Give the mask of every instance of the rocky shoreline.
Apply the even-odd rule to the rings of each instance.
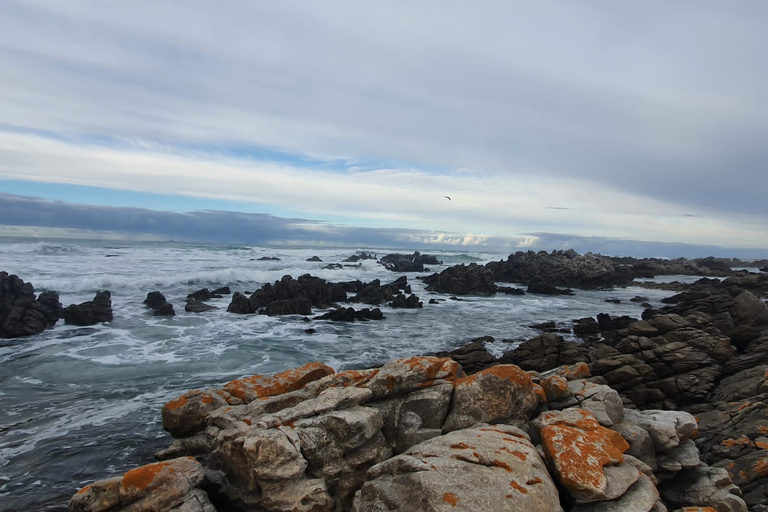
[[[537,325],[543,331],[497,359],[486,351],[481,337],[455,352],[393,360],[380,367],[338,373],[319,362],[276,374],[243,377],[216,389],[192,390],[167,403],[162,409],[163,427],[177,439],[156,457],[160,461],[84,487],[69,502],[70,511],[218,511],[470,510],[659,511],[667,510],[768,511],[768,275],[725,270],[714,258],[702,264],[675,261],[667,268],[726,279],[705,278],[689,285],[677,284],[665,307],[645,310],[641,318],[598,316]],[[460,294],[509,293],[495,282],[557,288],[605,288],[623,283],[646,265],[560,251],[551,253],[520,253],[487,265],[456,265],[424,279],[434,292]],[[230,308],[241,307],[244,314],[292,311],[295,304],[324,308],[348,301],[372,305],[413,297],[404,277],[390,283],[331,283],[307,275],[294,279],[288,276],[251,294],[234,294]],[[0,326],[17,326],[26,314],[45,328],[52,325],[30,286],[3,273],[3,297]],[[81,306],[92,315],[104,315],[108,292]],[[339,307],[325,314],[349,321],[357,318],[355,309]],[[169,306],[160,293],[146,304],[155,311]],[[568,341],[557,335],[559,330],[573,331],[583,342]],[[6,288],[19,291],[23,301],[9,303]],[[382,312],[365,308],[374,319]]]

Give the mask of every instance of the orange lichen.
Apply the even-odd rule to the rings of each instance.
[[[81,495],[79,494],[83,494],[87,492],[91,489],[91,485],[86,485],[86,486],[79,490],[76,494]]]
[[[722,446],[730,448],[730,447],[737,446],[747,445],[750,441],[748,437],[743,435],[737,439],[724,439],[721,443]]]
[[[458,363],[449,358],[442,358],[427,356],[415,356],[398,360],[397,363],[407,367],[414,373],[423,373],[424,377],[420,385],[422,387],[427,387],[432,385],[438,374],[442,370],[447,373],[446,380],[453,381],[458,370]]]
[[[379,369],[370,369],[368,370],[347,370],[336,373],[333,380],[333,386],[339,387],[348,387],[353,386],[358,387],[362,387],[366,384],[378,373]]]
[[[506,463],[502,461],[497,460],[493,460],[492,463],[494,467],[498,467],[503,469],[508,472],[513,472],[513,468]]]
[[[450,445],[450,448],[455,449],[467,449],[471,448],[470,446],[465,443],[462,442],[460,443]]]
[[[577,362],[572,368],[568,370],[568,374],[575,379],[586,378],[591,374],[590,369],[588,364],[584,362]]]
[[[570,392],[567,381],[565,378],[559,375],[554,375],[543,380],[542,381],[541,385],[546,394],[546,397],[554,400],[568,396]]]
[[[763,457],[757,461],[753,464],[752,469],[754,473],[761,477],[768,475],[768,457]]]
[[[527,492],[529,491],[515,481],[511,480],[509,485],[516,490],[524,494],[525,494],[529,493]]]
[[[252,421],[251,420],[247,418],[243,418],[241,421],[247,425],[252,425]]]
[[[743,404],[737,408],[737,411],[740,411],[745,409],[752,405],[750,402],[748,402]]]
[[[443,497],[443,502],[447,503],[453,507],[456,507],[459,501],[459,496],[454,493],[445,493]]]
[[[255,398],[261,398],[275,396],[303,388],[308,383],[334,373],[333,369],[319,362],[312,362],[297,368],[278,373],[273,376],[256,375],[231,381],[224,385],[224,390],[232,395],[246,402]]]
[[[542,413],[543,417],[552,422],[541,429],[541,436],[545,452],[550,459],[554,461],[559,478],[565,487],[576,492],[586,491],[588,495],[595,491],[605,489],[606,481],[603,468],[606,464],[623,462],[623,454],[630,446],[619,433],[601,426],[589,412],[579,409],[580,419],[561,420],[558,412]]]
[[[758,427],[759,432],[763,434],[768,434],[768,427],[762,425]]]
[[[538,396],[541,401],[542,402],[546,403],[547,401],[547,396],[542,386],[536,383],[533,383],[533,391],[536,396]]]
[[[178,409],[187,405],[188,401],[187,397],[189,393],[188,393],[168,402],[163,407],[171,411],[174,411]]]
[[[510,381],[522,387],[533,388],[533,383],[529,374],[518,367],[514,365],[498,365],[469,376],[465,377],[456,380],[456,385],[467,385],[476,381],[479,376],[492,375],[502,380]]]
[[[746,470],[740,470],[739,474],[738,475],[742,480],[746,480],[747,478],[747,474]]]
[[[543,483],[542,479],[539,477],[535,477],[531,479],[530,478],[527,482],[526,480],[526,485],[533,485]]]
[[[171,464],[168,462],[160,462],[133,469],[123,474],[121,485],[124,488],[135,488],[141,490],[145,490],[149,488],[154,481],[156,477],[162,470]]]
[[[767,443],[763,441],[755,441],[755,446],[760,449],[768,449],[768,443]]]
[[[201,398],[201,402],[204,404],[210,404],[214,402],[214,400],[213,396],[205,392]]]

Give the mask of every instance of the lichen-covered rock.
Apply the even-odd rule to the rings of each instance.
[[[334,373],[333,369],[319,362],[313,362],[294,369],[281,372],[271,376],[257,375],[234,380],[227,383],[223,389],[235,397],[247,403],[259,398],[274,396],[303,388],[308,383]]]
[[[419,389],[454,381],[460,368],[457,362],[449,358],[443,358],[423,356],[414,356],[390,361],[380,368],[365,386],[373,392],[373,399],[379,399],[392,396],[402,396]]]
[[[508,425],[487,425],[453,432],[421,443],[401,454],[371,468],[361,489],[356,495],[353,508],[355,512],[394,510],[403,512],[442,511],[509,511],[554,512],[561,511],[557,490],[538,452],[524,432]]]
[[[130,470],[121,476],[95,482],[81,489],[69,502],[68,511],[73,512],[165,512],[184,510],[186,512],[216,512],[205,492],[198,488],[205,476],[205,472],[201,464],[191,457],[185,457],[148,465]]]
[[[513,365],[498,365],[464,378],[457,379],[454,385],[453,398],[450,410],[442,427],[444,432],[463,429],[478,423],[512,422],[516,420],[528,421],[530,415],[539,403],[539,398],[534,391],[530,374]]]
[[[659,493],[650,478],[645,475],[640,475],[637,481],[628,488],[624,494],[617,499],[586,504],[577,505],[572,508],[570,512],[656,512],[659,498]]]
[[[164,405],[161,412],[164,429],[177,438],[189,436],[205,429],[207,416],[214,411],[228,405],[227,399],[231,396],[223,390],[194,390],[180,396]]]
[[[563,411],[552,411],[541,413],[532,423],[538,430],[546,456],[551,462],[558,479],[565,489],[578,501],[585,502],[614,499],[623,494],[639,477],[639,473],[634,467],[634,480],[622,478],[622,483],[627,483],[624,488],[611,489],[607,471],[625,472],[618,469],[623,461],[623,454],[630,446],[619,433],[601,426],[590,412],[582,409],[568,409]]]

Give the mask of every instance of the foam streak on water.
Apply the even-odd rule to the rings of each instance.
[[[0,268],[34,284],[36,291],[57,290],[64,306],[92,299],[97,290],[109,289],[112,294],[115,321],[86,328],[60,325],[35,337],[0,342],[0,510],[64,510],[68,498],[83,484],[153,461],[152,452],[171,443],[159,424],[162,403],[190,389],[219,385],[245,375],[274,372],[318,360],[338,369],[366,367],[392,358],[455,349],[477,336],[490,335],[498,339],[488,347],[496,356],[538,333],[526,326],[550,320],[566,321],[603,312],[639,316],[643,308],[627,300],[640,293],[656,304],[667,292],[633,288],[610,291],[579,291],[572,297],[515,296],[471,297],[428,305],[429,298],[449,298],[427,293],[412,273],[408,281],[425,304],[422,310],[395,310],[384,306],[384,321],[357,323],[306,322],[297,317],[240,316],[225,312],[231,296],[208,301],[220,309],[200,314],[183,312],[185,295],[204,287],[230,286],[233,291],[252,291],[289,273],[295,277],[307,273],[333,281],[354,280],[392,282],[399,276],[370,260],[337,271],[320,268],[330,262],[339,262],[360,250],[381,255],[391,252],[364,248],[316,249],[152,243],[3,239],[0,245]],[[176,318],[152,317],[141,301],[153,290],[161,290],[176,309]],[[485,262],[503,257],[492,253],[434,252],[445,264],[431,269],[437,271],[456,263]],[[262,256],[277,256],[281,261],[257,261]],[[606,298],[621,298],[621,304],[604,303]],[[324,263],[305,261],[316,254]]]

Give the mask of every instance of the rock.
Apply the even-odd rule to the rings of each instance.
[[[218,409],[229,405],[227,400],[232,395],[222,390],[212,390],[193,390],[165,404],[162,409],[163,428],[174,437],[178,438],[190,436],[205,429],[207,416],[212,412]]]
[[[459,295],[492,295],[496,293],[497,288],[492,278],[490,273],[486,268],[475,263],[467,265],[456,265],[448,268],[440,273],[436,273],[423,278],[427,290],[441,293]]]
[[[673,507],[694,506],[711,507],[718,512],[747,512],[747,506],[740,496],[740,491],[732,482],[725,469],[706,466],[700,466],[681,471],[673,481],[663,484],[660,488],[662,499],[669,505]]]
[[[497,286],[495,290],[499,293],[503,293],[507,295],[525,295],[525,291],[520,288],[501,286]]]
[[[314,320],[344,321],[349,322],[356,320],[381,320],[384,318],[383,314],[379,308],[370,309],[368,308],[364,308],[360,310],[356,310],[350,307],[351,308],[337,308],[322,315],[314,318]]]
[[[397,510],[402,512],[441,511],[471,511],[522,510],[534,512],[553,512],[562,511],[555,486],[546,470],[546,466],[524,432],[508,425],[493,425],[458,431],[423,442],[403,453],[371,468],[362,487],[355,497],[352,511]]]
[[[269,397],[283,394],[303,388],[307,384],[326,376],[334,374],[333,369],[319,362],[313,362],[294,369],[278,373],[272,376],[258,375],[232,380],[222,388],[228,393],[247,403],[259,398]]]
[[[113,318],[113,313],[111,299],[111,295],[109,291],[101,291],[96,293],[94,299],[77,305],[71,305],[64,308],[63,313],[65,324],[83,326],[94,325],[101,322],[110,322]]]
[[[628,300],[631,302],[640,303],[650,302],[650,299],[644,296],[635,296]]]
[[[53,291],[42,292],[36,299],[32,283],[26,283],[16,275],[10,275],[6,272],[0,272],[0,338],[15,338],[35,335],[54,325],[62,314],[62,309],[57,292]]]
[[[521,343],[517,348],[504,354],[499,360],[502,364],[514,364],[525,370],[533,370],[539,372],[550,370],[563,365],[571,365],[581,361],[589,361],[587,353],[583,345],[572,342],[567,342],[555,334],[546,333]]]
[[[486,350],[485,341],[490,338],[489,342],[495,340],[491,337],[473,339],[472,342],[447,354],[450,357],[459,363],[466,374],[471,375],[485,368],[496,361],[494,357]]]
[[[257,257],[257,261],[280,261],[280,258],[272,256],[273,257],[263,256],[258,258]]]
[[[387,270],[398,272],[420,272],[425,270],[424,264],[442,265],[442,261],[438,261],[436,257],[428,255],[423,255],[416,251],[412,255],[394,254],[389,254],[379,259],[379,263],[384,266]]]
[[[208,311],[218,309],[217,307],[207,304],[198,300],[194,300],[188,299],[185,305],[185,311],[188,312],[199,313]]]
[[[551,463],[558,480],[576,501],[587,502],[618,498],[639,477],[639,473],[623,490],[621,485],[614,489],[609,485],[606,467],[623,463],[623,454],[630,446],[619,433],[601,426],[588,411],[581,409],[568,409],[563,411],[551,411],[540,414],[532,423],[538,430],[547,458]],[[621,477],[620,481],[626,484],[630,479]],[[631,470],[621,469],[622,474]]]
[[[363,253],[353,255],[342,261],[345,262],[350,262],[352,263],[357,262],[363,260],[368,260],[370,259],[375,260],[377,259],[375,255],[368,254],[364,252],[361,252]]]
[[[625,419],[647,431],[653,440],[657,452],[666,452],[678,446],[683,442],[689,439],[699,431],[696,419],[689,413],[681,411],[672,411],[652,410],[638,411],[625,409]]]
[[[310,303],[306,298],[293,298],[295,299],[278,300],[270,302],[263,311],[267,316],[290,315],[308,315],[312,314]]]
[[[392,360],[388,362],[377,371],[365,385],[373,392],[374,399],[380,399],[388,397],[403,396],[414,391],[436,385],[440,385],[446,382],[453,383],[460,368],[456,362],[448,358],[443,358],[423,356],[414,356],[414,357]]]
[[[577,505],[571,509],[574,512],[648,512],[658,510],[654,509],[659,499],[659,493],[650,478],[645,475],[640,475],[636,482],[627,489],[626,492],[617,499],[609,501],[603,501],[582,505]]]
[[[545,282],[540,281],[538,282],[534,282],[528,285],[526,293],[544,295],[574,295],[573,291],[569,289],[560,289],[555,286]]]
[[[343,264],[337,263],[330,263],[320,268],[327,270],[340,270],[344,268]]]
[[[317,256],[316,255],[306,259],[306,261],[311,262],[322,262],[323,260]]]
[[[502,422],[509,423],[516,420],[528,421],[530,415],[539,404],[539,398],[534,391],[533,383],[529,374],[514,365],[499,365],[487,369],[468,377],[457,379],[454,386],[451,408],[442,427],[445,433],[470,427],[478,423],[495,423]]]
[[[133,469],[118,477],[98,481],[83,488],[69,501],[68,508],[69,512],[95,512],[108,511],[113,512],[128,511],[137,512],[142,511],[165,512],[175,511],[194,512],[212,512],[216,510],[210,502],[206,493],[199,488],[206,476],[202,465],[189,456],[148,465]]]
[[[393,297],[393,301],[388,304],[394,308],[399,308],[414,309],[423,307],[423,303],[419,301],[419,299],[414,293],[407,297],[403,294],[398,294]]]
[[[153,310],[153,316],[174,316],[175,312],[172,305],[168,302],[163,294],[158,291],[148,292],[146,299],[143,302],[147,307]]]
[[[630,266],[613,264],[608,258],[588,254],[582,256],[572,251],[532,252],[518,252],[501,261],[488,263],[486,267],[491,273],[494,281],[521,283],[528,286],[537,283],[545,283],[554,287],[597,288],[616,286],[624,286],[630,283],[635,276]]]
[[[574,335],[580,338],[588,338],[595,337],[600,331],[600,327],[597,321],[591,317],[587,317],[573,321],[573,331]]]

